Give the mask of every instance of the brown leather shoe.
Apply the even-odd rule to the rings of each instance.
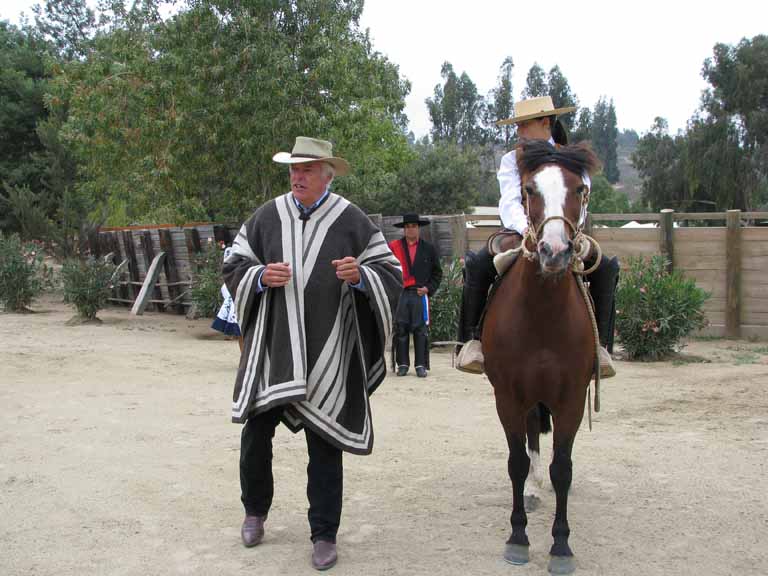
[[[337,557],[336,544],[334,543],[322,540],[318,540],[313,543],[312,564],[315,569],[321,571],[329,569],[335,565],[337,561]]]
[[[242,525],[241,532],[242,540],[245,547],[254,547],[262,541],[264,534],[264,523],[266,519],[266,516],[252,516],[246,515]]]

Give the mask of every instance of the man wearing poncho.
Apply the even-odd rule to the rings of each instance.
[[[357,206],[328,190],[333,177],[348,173],[348,162],[333,156],[330,142],[298,136],[292,153],[277,153],[272,160],[290,165],[291,191],[262,205],[241,228],[223,268],[225,281],[233,296],[244,343],[233,396],[232,421],[245,424],[241,440],[240,473],[242,497],[246,515],[242,528],[243,543],[249,547],[260,543],[273,494],[272,443],[275,428],[280,421],[295,432],[305,428],[309,456],[308,475],[309,520],[313,545],[312,564],[320,571],[336,564],[336,535],[340,520],[342,496],[342,451],[365,455],[372,451],[373,435],[369,397],[385,376],[384,344],[388,341],[402,281],[400,264],[389,249],[383,235]]]

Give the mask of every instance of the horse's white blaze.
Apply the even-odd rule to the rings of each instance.
[[[534,180],[538,191],[544,201],[544,219],[554,216],[564,217],[564,207],[567,194],[567,189],[561,168],[555,166],[547,166],[535,175]],[[548,243],[555,255],[566,248],[567,238],[564,221],[560,220],[554,220],[547,223],[541,233],[539,240]]]

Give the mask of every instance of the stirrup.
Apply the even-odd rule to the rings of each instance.
[[[480,340],[470,340],[463,345],[456,359],[456,368],[463,372],[474,374],[484,374],[484,359],[482,351],[482,346]]]
[[[603,379],[610,378],[616,375],[616,371],[613,363],[612,358],[605,347],[599,345],[598,349],[598,353],[600,358],[600,378]]]
[[[515,262],[520,253],[520,249],[510,249],[506,251],[495,255],[493,259],[493,264],[499,276],[503,275]]]

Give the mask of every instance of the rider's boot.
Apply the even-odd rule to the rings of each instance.
[[[456,367],[461,371],[481,375],[484,371],[484,360],[481,343],[479,339],[479,324],[486,302],[489,288],[493,281],[495,273],[492,257],[485,247],[476,254],[472,255],[468,254],[465,258],[464,285],[462,295],[462,306],[460,315],[458,340],[462,345],[457,350]]]
[[[609,258],[603,256],[599,267],[589,275],[590,293],[592,297],[600,344],[598,352],[600,356],[600,379],[613,377],[616,373],[611,354],[613,347],[615,316],[615,294],[620,268],[617,257]]]

